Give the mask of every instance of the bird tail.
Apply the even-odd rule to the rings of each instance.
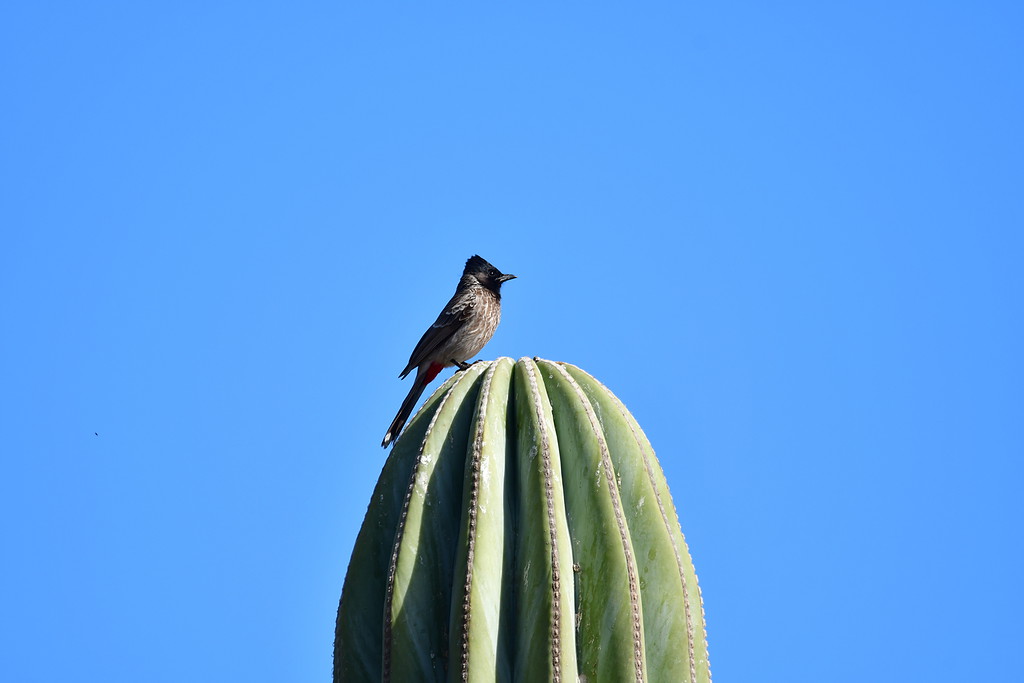
[[[418,369],[417,374],[408,394],[404,400],[397,414],[384,437],[381,445],[386,448],[390,444],[395,441],[400,434],[413,409],[416,405],[425,388],[437,375],[443,367],[441,363],[432,363],[425,371]]]

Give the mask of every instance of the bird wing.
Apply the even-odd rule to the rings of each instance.
[[[412,353],[408,364],[400,375],[401,379],[428,358],[460,329],[466,320],[471,316],[476,303],[476,298],[456,293],[444,308],[430,328],[425,332],[417,344]],[[447,363],[451,359],[438,359],[443,363]]]

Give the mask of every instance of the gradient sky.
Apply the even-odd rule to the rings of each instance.
[[[537,356],[574,363],[599,378],[630,407],[660,455],[704,591],[715,681],[1010,681],[1020,677],[1024,426],[1024,276],[1024,4],[1008,2],[870,2],[532,3],[489,9],[470,3],[362,8],[340,3],[8,3],[0,12],[0,296],[2,300],[0,533],[0,679],[7,681],[201,682],[329,680],[335,612],[349,553],[385,455],[379,441],[410,384],[396,378],[417,339],[450,295],[466,258],[475,252],[520,278],[504,287],[504,321],[482,358]]]

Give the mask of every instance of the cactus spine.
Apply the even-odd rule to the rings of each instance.
[[[663,474],[646,437],[624,406],[602,384],[572,365],[541,360],[503,358],[475,365],[451,378],[428,400],[396,444],[382,472],[354,548],[339,607],[335,648],[335,682],[476,681],[635,681],[710,682],[703,612],[696,577]]]

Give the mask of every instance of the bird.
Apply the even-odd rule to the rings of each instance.
[[[477,354],[492,337],[501,319],[500,287],[517,276],[503,273],[477,254],[468,259],[456,290],[435,321],[425,332],[414,349],[407,365],[399,376],[402,380],[415,368],[416,374],[413,384],[384,437],[381,445],[385,448],[396,440],[424,389],[444,368],[456,366],[462,371],[471,366],[465,361]]]

